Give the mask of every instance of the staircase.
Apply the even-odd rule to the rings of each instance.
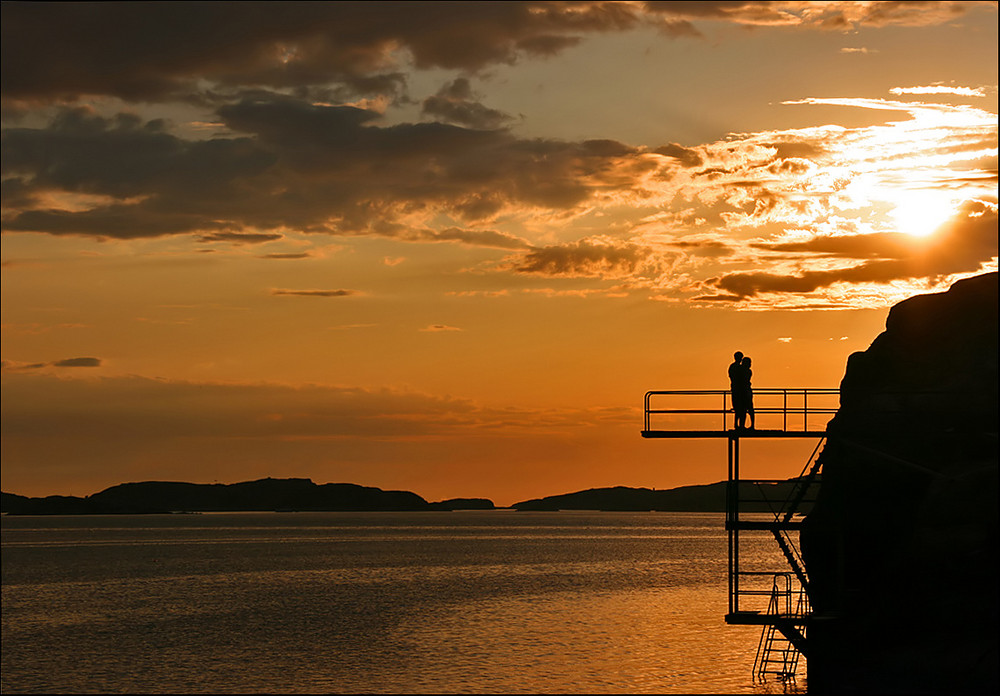
[[[808,595],[809,586],[802,559],[787,535],[789,525],[811,487],[814,483],[821,467],[821,463],[817,455],[826,439],[824,436],[819,441],[810,456],[803,470],[791,495],[779,512],[775,514],[776,522],[780,516],[781,525],[774,527],[771,531],[778,545],[800,583],[801,588]]]

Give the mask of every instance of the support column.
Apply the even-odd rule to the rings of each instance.
[[[733,585],[735,610],[739,612],[740,572],[739,513],[740,503],[739,499],[740,491],[740,439],[738,434],[734,434],[732,441],[733,447],[732,505],[733,513],[732,540]]]
[[[733,491],[734,455],[734,440],[732,434],[727,438],[728,446],[728,464],[726,494],[726,508],[725,518],[727,531],[728,545],[728,613],[732,614],[736,611],[735,600],[734,569],[734,530],[730,523],[733,516],[733,503],[734,499]]]
[[[729,614],[739,612],[739,531],[738,526],[739,512],[739,437],[735,431],[731,431],[728,437],[728,478],[726,492],[726,526],[728,530],[729,562]]]

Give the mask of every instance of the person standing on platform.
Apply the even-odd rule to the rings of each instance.
[[[745,425],[746,415],[745,396],[748,390],[744,385],[742,361],[744,360],[744,356],[742,352],[738,351],[734,353],[734,362],[729,365],[728,372],[732,404],[733,409],[735,416],[735,429],[742,429]]]
[[[741,361],[740,370],[742,382],[742,406],[744,410],[743,426],[745,427],[746,421],[746,416],[749,415],[749,429],[754,429],[755,414],[753,403],[753,395],[751,383],[752,376],[751,361],[750,357],[743,357]]]

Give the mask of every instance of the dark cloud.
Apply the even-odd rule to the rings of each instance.
[[[548,246],[531,250],[516,260],[511,266],[514,271],[527,274],[537,274],[553,276],[613,277],[626,277],[636,273],[653,252],[650,248],[629,242],[612,243],[608,241],[581,240],[572,244]]]
[[[443,241],[453,241],[475,246],[489,247],[503,249],[525,249],[531,246],[524,240],[505,233],[491,230],[471,230],[451,227],[440,231],[432,230],[421,230],[407,234],[406,238],[416,240]]]
[[[123,114],[105,119],[84,108],[60,110],[47,128],[5,128],[0,141],[4,186],[14,186],[20,195],[4,199],[4,229],[12,231],[41,231],[57,234],[84,234],[104,237],[137,238],[195,231],[229,233],[237,226],[226,221],[229,216],[239,220],[246,206],[259,208],[260,195],[245,183],[266,173],[274,163],[274,156],[259,148],[251,138],[243,137],[191,142],[165,132],[162,121],[142,122],[133,115]],[[53,192],[94,197],[94,206],[85,210],[68,210],[38,207],[37,201]]]
[[[407,87],[407,75],[401,72],[386,73],[360,76],[345,76],[334,86],[306,84],[294,87],[290,92],[294,96],[311,102],[322,103],[342,103],[351,101],[361,97],[389,97],[392,104],[406,103],[410,102]],[[223,90],[215,101],[232,101],[233,97],[230,90]]]
[[[968,9],[978,3],[950,1],[931,3],[929,8],[926,3],[913,0],[885,0],[883,1],[870,3],[856,23],[871,26],[902,25],[919,26],[953,20],[958,18]]]
[[[676,144],[671,144],[658,148],[654,150],[655,153],[674,158],[684,167],[695,167],[703,165],[703,160],[700,154],[696,150]]]
[[[93,357],[75,357],[48,362],[28,363],[23,363],[12,361],[3,361],[3,370],[28,371],[51,367],[63,368],[98,367],[102,366],[102,359]]]
[[[743,296],[730,294],[715,294],[711,295],[693,296],[691,301],[713,303],[718,303],[722,304],[727,303],[738,302],[745,298],[741,297]]]
[[[77,212],[61,210],[28,210],[6,219],[3,224],[4,231],[44,232],[57,235],[84,235],[104,239],[110,238],[131,239],[177,234],[201,230],[221,225],[197,217],[182,214],[162,215],[147,209],[112,205],[100,209]]]
[[[302,252],[298,253],[270,253],[261,255],[257,258],[267,259],[284,260],[294,260],[308,258],[312,256],[309,252]]]
[[[282,289],[272,289],[270,294],[278,296],[294,296],[317,297],[344,297],[358,295],[360,291],[345,289],[328,290],[312,289],[304,290]]]
[[[760,271],[732,273],[709,280],[707,284],[731,297],[748,298],[764,293],[809,293],[839,282],[854,283],[886,283],[896,280],[931,279],[954,274],[978,271],[982,265],[997,256],[997,212],[977,203],[966,207],[963,216],[945,226],[930,238],[906,240],[899,235],[860,235],[857,239],[821,237],[803,243],[775,245],[769,248],[781,251],[808,251],[824,256],[871,259],[859,264],[836,269],[808,270],[795,275],[779,274]]]
[[[974,6],[976,2],[942,2],[930,3],[907,0],[881,0],[863,3],[817,3],[808,1],[786,0],[722,0],[714,1],[650,0],[643,4],[651,12],[693,19],[725,21],[748,25],[805,25],[827,30],[843,30],[859,26],[913,25],[919,26],[937,24],[953,20]]]
[[[447,83],[438,91],[437,96],[452,100],[470,100],[474,98],[474,95],[470,81],[466,78],[459,78]]]
[[[460,332],[464,330],[460,328],[448,325],[440,324],[434,324],[419,330],[422,332]]]
[[[696,36],[699,32],[688,20],[717,20],[751,25],[792,24],[839,30],[859,25],[928,24],[950,21],[974,4],[961,2],[920,3],[910,2],[837,3],[817,8],[816,3],[747,1],[737,2],[648,2],[641,4],[614,2],[436,2],[52,3],[8,2],[2,3],[0,88],[5,99],[30,101],[72,99],[87,95],[109,95],[139,102],[197,97],[209,84],[221,89],[252,86],[274,89],[329,85],[360,94],[400,92],[399,55],[409,55],[416,67],[478,70],[493,64],[514,62],[521,52],[548,56],[575,44],[583,34],[626,30],[646,22],[671,36]]]
[[[781,243],[757,243],[750,245],[754,248],[777,252],[800,252],[804,254],[833,258],[879,258],[902,259],[914,255],[914,240],[912,236],[900,233],[873,233],[865,234],[834,236],[818,236],[801,242]]]
[[[776,159],[811,159],[819,157],[827,153],[826,149],[820,142],[810,142],[799,140],[788,140],[786,141],[763,143],[761,147],[774,148],[776,151]]]
[[[101,359],[92,357],[79,357],[60,360],[51,363],[52,366],[57,367],[99,367],[102,363]]]
[[[473,94],[468,79],[459,78],[444,86],[436,95],[427,98],[422,104],[422,113],[456,124],[481,129],[498,129],[513,118],[502,111],[489,108],[478,102]]]
[[[719,257],[730,256],[735,253],[734,249],[727,243],[715,240],[682,240],[670,242],[669,246],[683,250],[692,255],[704,257]]]
[[[395,218],[421,211],[444,212],[469,222],[488,219],[509,207],[569,208],[604,192],[633,190],[637,179],[659,166],[641,150],[608,140],[577,142],[518,139],[505,130],[475,130],[437,122],[378,126],[378,113],[354,107],[317,105],[281,95],[258,95],[220,108],[217,115],[235,135],[207,140],[186,140],[166,132],[160,122],[141,122],[133,116],[103,118],[83,109],[63,109],[47,127],[5,129],[1,142],[3,177],[18,195],[5,200],[4,230],[133,238],[196,232],[209,241],[268,241],[277,229],[344,234],[395,234]],[[88,209],[43,207],[39,202],[61,194],[90,197]],[[484,240],[509,249],[518,244],[485,234]]]
[[[401,124],[387,127],[366,124],[376,115],[347,107],[325,107],[279,98],[268,101],[244,102],[219,110],[228,127],[255,134],[262,146],[275,153],[282,165],[294,169],[288,175],[310,176],[309,185],[323,185],[322,202],[328,208],[344,203],[338,212],[347,226],[367,224],[367,217],[386,218],[388,201],[411,201],[417,205],[441,205],[463,216],[477,209],[468,202],[489,200],[553,207],[571,207],[599,189],[630,188],[634,175],[653,166],[635,158],[641,151],[618,144],[613,151],[605,145],[539,140],[518,140],[507,132],[474,130],[438,123]],[[631,169],[616,181],[613,177],[624,169]]]
[[[552,56],[566,48],[579,44],[582,39],[576,36],[563,36],[551,34],[549,35],[538,35],[519,40],[515,46],[529,54],[544,56]]]
[[[7,98],[34,100],[107,94],[135,100],[167,99],[200,92],[199,78],[220,85],[254,85],[272,88],[327,84],[338,81],[362,91],[381,88],[363,81],[392,75],[393,52],[411,54],[415,66],[475,70],[493,63],[514,61],[520,51],[548,55],[574,43],[580,33],[621,30],[640,22],[639,8],[618,3],[506,2],[335,2],[257,2],[249,3],[4,3],[2,29],[3,62],[2,89]]]
[[[282,239],[283,235],[275,233],[222,232],[218,232],[200,236],[199,241],[204,242],[229,242],[237,244],[258,244]]]
[[[34,190],[29,181],[23,178],[15,176],[3,179],[0,183],[0,198],[3,202],[5,207],[16,208],[29,208],[38,205],[37,191]]]
[[[783,3],[755,0],[685,1],[681,0],[647,0],[644,4],[646,8],[653,12],[703,19],[725,19],[745,17],[751,16],[758,19],[768,18],[777,19],[781,17],[778,8]]]

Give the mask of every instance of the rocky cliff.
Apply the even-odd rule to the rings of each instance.
[[[992,693],[998,683],[998,656],[997,273],[959,281],[946,293],[916,296],[891,308],[884,331],[866,351],[850,356],[841,386],[841,407],[828,429],[828,442],[822,454],[823,482],[816,506],[805,522],[801,538],[816,618],[809,628],[809,691],[815,693]]]

